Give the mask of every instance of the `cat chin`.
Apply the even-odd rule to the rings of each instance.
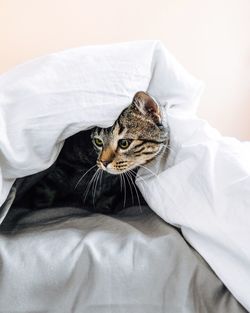
[[[105,168],[104,171],[108,172],[108,173],[113,175],[117,175],[127,172],[126,170],[122,171],[118,171],[114,169],[109,168]]]
[[[131,170],[135,169],[137,167],[135,166],[130,168],[129,168],[126,170],[118,171],[114,169],[110,168],[108,168],[102,169],[105,171],[109,173],[110,174],[115,175],[119,175],[130,171]]]

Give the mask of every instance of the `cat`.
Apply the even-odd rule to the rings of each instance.
[[[101,169],[111,174],[120,174],[130,171],[151,161],[162,152],[167,143],[167,139],[168,139],[166,130],[162,123],[161,113],[158,105],[154,99],[145,92],[137,92],[134,97],[131,105],[125,109],[123,111],[110,129],[104,129],[96,128],[92,135],[92,140],[98,154],[97,162],[97,166]]]
[[[167,129],[162,123],[162,116],[159,105],[148,93],[140,91],[136,93],[130,105],[122,111],[112,127],[106,128],[94,127],[96,128],[80,132],[67,139],[55,163],[48,169],[40,173],[16,180],[17,192],[13,205],[14,208],[23,207],[33,209],[40,209],[54,207],[73,206],[82,207],[89,211],[107,214],[114,214],[124,208],[136,204],[144,204],[143,198],[135,184],[135,178],[138,168],[152,161],[164,151],[169,139]]]

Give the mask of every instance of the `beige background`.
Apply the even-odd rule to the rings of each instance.
[[[198,113],[201,117],[205,118],[225,135],[235,136],[241,139],[250,139],[250,0],[115,0],[93,0],[89,1],[79,0],[0,0],[0,74],[17,64],[37,56],[67,48],[87,44],[108,43],[140,39],[160,39],[189,71],[206,83],[206,89],[201,100],[201,105]]]

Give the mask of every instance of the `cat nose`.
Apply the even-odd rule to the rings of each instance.
[[[105,166],[103,167],[107,167],[110,162],[111,164],[111,160],[101,160],[101,163]]]

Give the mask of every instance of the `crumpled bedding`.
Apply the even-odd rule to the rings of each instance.
[[[200,256],[186,243],[178,231],[166,223],[148,208],[132,207],[115,216],[110,216],[98,214],[91,214],[75,208],[65,208],[59,211],[51,209],[27,215],[23,218],[12,232],[2,232],[0,236],[0,254],[2,259],[0,273],[0,312],[40,312],[109,313],[158,313],[165,312],[178,313],[209,312],[228,313],[241,313],[246,311],[235,299]]]
[[[131,101],[132,96],[139,90],[148,90],[163,106],[170,107],[176,106],[186,110],[195,111],[204,85],[187,72],[164,47],[159,41],[142,41],[103,46],[95,46],[75,48],[36,59],[19,66],[7,73],[0,76],[0,154],[1,165],[0,172],[0,206],[4,203],[16,178],[27,176],[47,169],[53,164],[61,149],[65,139],[81,131],[95,126],[106,127],[111,126],[120,113]],[[1,211],[0,222],[4,218],[6,211]]]
[[[0,77],[0,201],[1,209],[0,222],[4,221],[15,195],[13,185],[16,179],[42,171],[50,167],[56,159],[66,138],[80,131],[95,126],[107,127],[111,125],[124,107],[128,105],[137,90],[146,90],[158,100],[164,113],[164,122],[170,126],[170,153],[168,158],[163,157],[151,164],[147,170],[140,170],[136,183],[150,208],[158,214],[163,220],[154,215],[153,222],[148,223],[139,216],[130,216],[123,225],[119,218],[97,215],[73,218],[67,213],[64,221],[49,224],[46,215],[44,224],[37,216],[30,217],[39,227],[24,227],[28,221],[23,219],[22,230],[1,234],[0,253],[2,261],[0,281],[1,290],[0,308],[6,311],[16,310],[56,312],[56,305],[62,310],[69,307],[76,312],[86,303],[86,312],[127,312],[130,305],[130,312],[163,312],[171,301],[170,312],[240,312],[244,310],[233,296],[247,309],[250,310],[249,293],[249,194],[249,144],[222,137],[206,123],[194,115],[202,88],[202,84],[186,72],[160,42],[127,43],[112,46],[79,48],[41,58],[23,65]],[[196,284],[200,271],[192,267],[194,254],[202,265],[202,260],[166,222],[178,227],[187,241],[204,257],[221,281],[214,276],[211,283],[209,277],[215,274],[206,267],[200,283]],[[168,242],[165,235],[170,230],[179,236],[183,248],[179,249],[177,242]],[[133,231],[131,223],[140,229]],[[233,295],[224,290],[223,283]],[[166,261],[173,256],[168,267]],[[146,290],[144,298],[141,290]],[[192,261],[188,262],[190,252]]]
[[[185,238],[205,259],[223,282],[240,302],[250,311],[249,287],[250,283],[250,251],[249,246],[250,226],[250,142],[241,142],[233,138],[223,137],[205,121],[179,110],[168,110],[168,123],[172,132],[171,141],[171,154],[167,161],[163,159],[150,170],[159,174],[150,176],[146,173],[139,172],[147,183],[142,180],[137,182],[144,197],[151,208],[166,221],[181,228],[182,233]]]

